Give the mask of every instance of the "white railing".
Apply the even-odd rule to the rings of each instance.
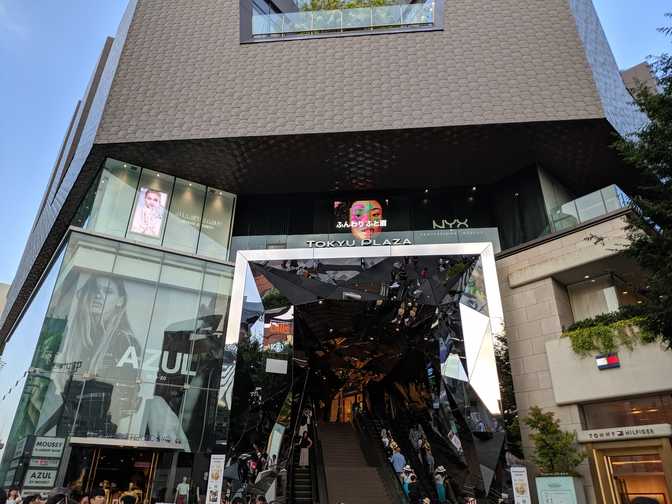
[[[282,36],[290,34],[309,34],[331,32],[343,32],[357,30],[372,30],[376,29],[433,25],[435,14],[435,1],[419,4],[410,4],[315,11],[303,11],[264,15],[254,14],[252,18],[252,36]]]

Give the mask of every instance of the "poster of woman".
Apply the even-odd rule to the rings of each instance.
[[[153,238],[160,238],[164,219],[167,202],[167,193],[141,186],[133,214],[130,231],[134,233],[139,234]]]

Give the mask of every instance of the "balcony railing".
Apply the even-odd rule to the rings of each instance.
[[[574,227],[582,223],[620,209],[628,208],[631,204],[631,200],[617,185],[611,185],[604,188],[571,201],[563,204],[551,210],[550,215],[550,222],[552,232],[560,231]]]
[[[305,11],[259,15],[255,13],[252,18],[252,36],[259,37],[313,34],[362,30],[372,30],[384,28],[399,28],[425,26],[430,26],[434,24],[435,12],[435,1],[419,4],[411,4],[315,11]]]

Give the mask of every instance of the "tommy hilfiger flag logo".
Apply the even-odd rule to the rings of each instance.
[[[620,360],[617,354],[607,354],[605,355],[600,355],[596,356],[596,363],[599,370],[611,369],[620,367]]]

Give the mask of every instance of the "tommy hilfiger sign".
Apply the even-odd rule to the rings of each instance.
[[[642,439],[664,437],[668,437],[672,436],[672,425],[668,424],[654,424],[648,425],[629,427],[602,429],[577,431],[577,440],[582,443],[589,442],[594,442],[617,441],[635,439]]]

